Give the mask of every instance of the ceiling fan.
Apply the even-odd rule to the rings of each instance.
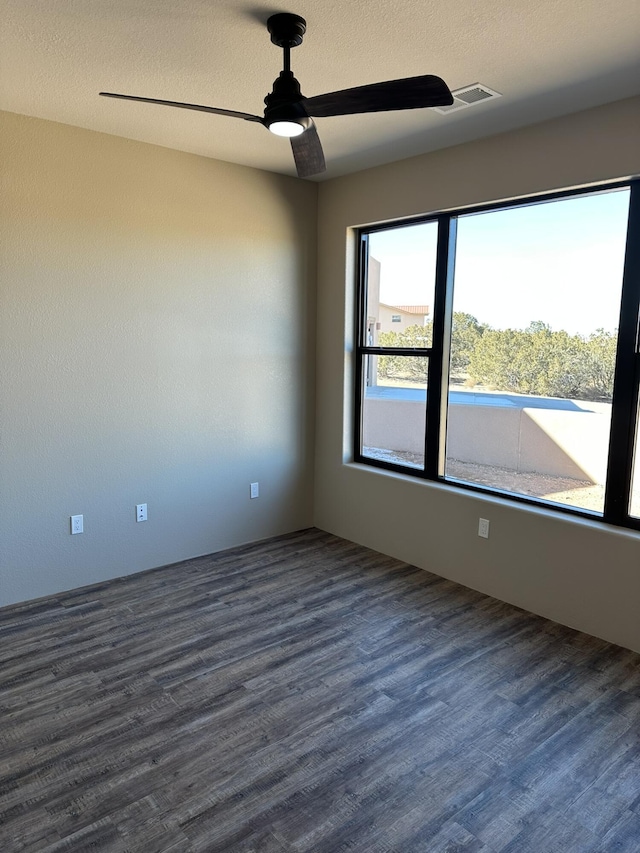
[[[290,70],[290,49],[301,44],[306,30],[306,22],[302,17],[288,13],[280,13],[271,16],[266,23],[272,42],[284,50],[284,66],[270,93],[264,99],[266,106],[263,116],[202,105],[100,91],[101,96],[163,105],[233,117],[262,124],[274,134],[290,138],[298,177],[309,177],[325,171],[324,153],[312,118],[452,105],[453,97],[445,82],[437,76],[425,75],[361,86],[307,98],[302,95],[300,85]]]

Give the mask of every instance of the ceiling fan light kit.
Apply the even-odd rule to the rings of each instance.
[[[279,13],[268,18],[267,27],[273,43],[284,50],[283,70],[273,85],[272,91],[264,98],[265,108],[263,116],[201,105],[100,91],[101,96],[163,105],[237,118],[261,124],[278,136],[289,137],[298,176],[303,178],[319,174],[326,169],[323,151],[313,118],[386,111],[445,106],[453,104],[452,94],[442,79],[433,75],[427,75],[367,85],[307,98],[302,95],[300,85],[290,69],[290,51],[301,44],[306,30],[306,21],[297,14]]]
[[[276,135],[290,138],[298,136],[304,132],[307,128],[302,123],[286,120],[280,121],[272,121],[268,126],[270,131]]]

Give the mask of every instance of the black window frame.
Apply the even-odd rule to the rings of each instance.
[[[577,187],[487,204],[472,206],[356,228],[358,251],[356,270],[355,387],[353,462],[423,480],[449,485],[470,492],[500,497],[512,502],[536,506],[572,516],[584,517],[616,526],[640,530],[640,519],[630,515],[629,509],[632,486],[636,432],[640,433],[640,414],[638,410],[640,373],[640,179],[626,179],[583,187]],[[449,354],[451,335],[457,218],[466,214],[496,211],[605,192],[629,187],[630,192],[612,404],[612,412],[605,489],[604,509],[602,513],[565,505],[444,476]],[[434,221],[438,226],[432,345],[424,348],[395,348],[366,345],[367,320],[368,240],[370,234]],[[361,453],[365,360],[370,355],[425,356],[428,360],[424,470],[366,456]]]

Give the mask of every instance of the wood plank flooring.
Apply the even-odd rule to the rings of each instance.
[[[83,851],[162,853],[464,853],[638,853],[640,849],[640,656],[557,625],[351,543],[313,529],[107,583],[0,610],[0,847],[1,853]]]

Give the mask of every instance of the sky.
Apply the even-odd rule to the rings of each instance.
[[[540,320],[550,325],[552,329],[587,335],[600,327],[612,332],[618,325],[629,196],[629,189],[458,217],[454,310],[469,313],[494,328],[526,328],[531,321]],[[381,301],[391,305],[433,304],[437,226],[432,222],[372,233],[369,239],[370,255],[381,262]]]

